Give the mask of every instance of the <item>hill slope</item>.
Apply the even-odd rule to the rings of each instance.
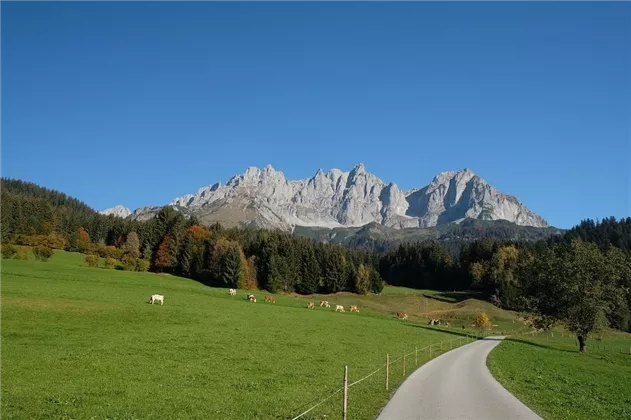
[[[224,289],[208,288],[194,281],[173,276],[83,267],[83,255],[58,251],[50,262],[6,260],[2,264],[2,416],[8,418],[169,418],[275,419],[295,415],[312,401],[339,387],[344,366],[349,365],[351,382],[381,366],[386,353],[396,355],[444,340],[460,339],[462,332],[435,330],[395,319],[389,312],[407,309],[406,303],[398,303],[399,297],[406,301],[420,295],[367,296],[360,300],[350,295],[328,296],[332,304],[351,302],[360,304],[360,313],[337,313],[331,308],[305,309],[308,299],[276,295],[276,304],[266,304],[258,293],[259,303],[246,302],[244,290],[233,297]],[[373,418],[390,395],[383,388],[383,376],[376,376],[351,390],[349,410],[354,418]],[[331,418],[339,411],[340,399],[336,397],[313,412],[320,418],[325,413]],[[392,390],[404,379],[398,364],[390,373]],[[164,306],[149,305],[146,300],[153,293],[164,294]],[[447,348],[435,346],[434,355]]]

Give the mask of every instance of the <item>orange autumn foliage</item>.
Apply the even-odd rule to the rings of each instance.
[[[156,253],[155,260],[155,265],[158,271],[164,271],[172,268],[175,263],[174,243],[170,235],[168,233],[163,239],[160,244]]]
[[[209,231],[205,228],[199,225],[193,225],[186,230],[186,234],[191,235],[194,239],[199,240],[207,239],[211,236],[211,232]]]

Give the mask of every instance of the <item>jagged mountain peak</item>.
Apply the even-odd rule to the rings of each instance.
[[[102,211],[99,213],[106,215],[113,215],[119,217],[125,218],[131,215],[132,211],[126,207],[122,205],[117,205],[113,207]]]
[[[295,226],[344,227],[358,227],[373,223],[392,228],[425,227],[448,223],[457,223],[465,219],[506,220],[521,225],[544,227],[549,225],[542,218],[529,210],[514,197],[501,193],[468,168],[440,172],[424,187],[401,191],[395,183],[384,181],[367,171],[363,163],[359,163],[347,172],[334,168],[325,173],[321,168],[308,180],[287,180],[283,173],[268,165],[263,168],[248,167],[243,174],[234,176],[224,185],[217,183],[201,188],[195,193],[174,199],[170,204],[178,206],[194,214],[202,221],[219,221],[228,225],[246,223],[266,227],[278,227],[282,229],[291,229]]]

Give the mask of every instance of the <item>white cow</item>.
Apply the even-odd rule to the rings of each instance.
[[[163,305],[164,301],[164,297],[163,295],[159,295],[155,294],[150,297],[149,302],[150,304],[154,304],[154,302],[160,302],[161,305]]]
[[[344,307],[341,305],[336,305],[336,307],[335,311],[345,312]]]
[[[236,295],[236,289],[229,289],[229,294],[232,296]]]

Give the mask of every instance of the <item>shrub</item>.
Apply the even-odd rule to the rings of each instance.
[[[126,271],[136,271],[136,261],[137,259],[128,254],[124,254],[121,260],[121,261],[123,265],[123,269]]]
[[[44,262],[48,261],[52,256],[53,256],[54,252],[51,248],[44,246],[38,245],[40,246],[35,246],[33,249],[33,253],[37,261],[38,260]]]
[[[106,258],[104,264],[105,268],[110,269],[114,269],[116,265],[116,259],[112,258]]]
[[[124,251],[121,249],[114,246],[107,246],[107,256],[114,259],[118,260],[121,259]]]
[[[147,260],[135,257],[130,254],[124,254],[121,260],[123,264],[123,269],[127,271],[136,271],[143,272],[148,270],[150,266],[150,262]]]
[[[98,266],[99,258],[97,255],[86,255],[85,259],[85,263],[89,266],[92,267],[96,267]]]
[[[17,249],[14,245],[10,244],[2,244],[1,250],[2,258],[9,259],[14,257],[17,253]]]
[[[65,238],[59,235],[55,234],[50,234],[48,235],[39,235],[19,236],[16,238],[16,242],[21,245],[34,246],[43,246],[56,249],[64,249],[68,246]]]
[[[150,262],[148,260],[137,258],[136,261],[136,270],[140,272],[147,272],[150,266]]]
[[[32,248],[26,247],[23,247],[19,248],[16,255],[15,254],[15,259],[24,260],[28,260],[31,249]]]
[[[94,252],[102,258],[108,258],[121,259],[123,251],[113,246],[107,246],[103,244],[99,244],[94,247]],[[86,253],[90,253],[87,250]]]

